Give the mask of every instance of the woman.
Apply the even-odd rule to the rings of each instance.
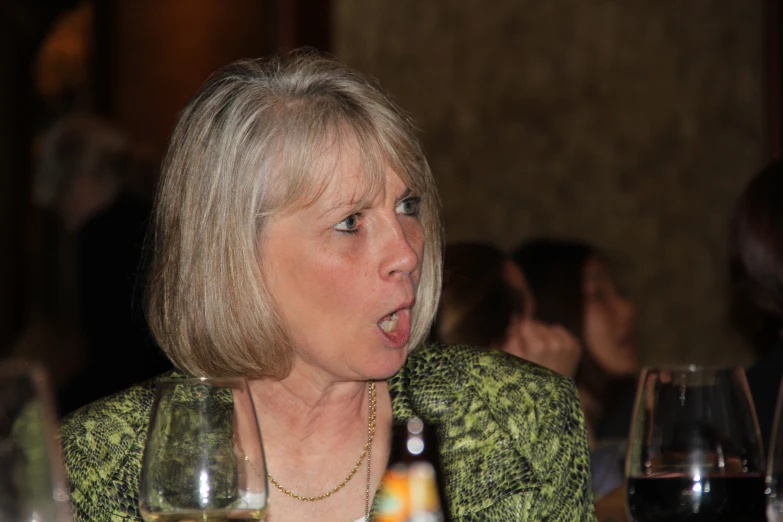
[[[733,304],[740,326],[749,334],[761,358],[747,371],[748,380],[753,397],[763,440],[768,444],[771,433],[776,401],[783,371],[783,203],[783,161],[777,161],[768,165],[749,182],[738,199],[730,226],[730,270],[732,287],[734,292]]]
[[[509,358],[464,347],[446,351],[420,344],[436,311],[440,282],[440,239],[435,185],[411,124],[403,112],[363,76],[329,59],[298,55],[283,61],[240,61],[213,74],[185,109],[174,131],[163,168],[156,205],[148,316],[157,341],[180,370],[198,376],[247,376],[260,421],[271,483],[270,521],[316,520],[345,522],[370,519],[367,509],[381,480],[389,453],[391,423],[417,415],[438,426],[449,507],[455,520],[593,520],[585,431],[575,389],[567,380]],[[138,521],[137,487],[153,385],[146,383],[82,409],[67,420],[60,432],[78,520],[108,520],[117,512]],[[377,398],[376,435],[360,464],[370,478],[346,480],[368,440],[367,400],[374,392]],[[318,501],[301,501],[282,490],[306,497],[335,493]],[[517,419],[511,426],[495,421],[499,416]]]
[[[578,338],[584,350],[575,379],[584,411],[593,450],[592,459],[593,487],[598,498],[622,484],[623,474],[624,445],[610,440],[615,438],[623,440],[627,437],[634,394],[633,380],[640,368],[636,346],[636,320],[634,307],[618,290],[606,261],[594,248],[583,243],[548,239],[536,239],[521,245],[512,255],[527,277],[537,304],[536,317],[543,321],[561,323]]]
[[[447,245],[445,249],[443,287],[441,299],[431,336],[433,340],[447,344],[471,344],[499,350],[533,362],[569,377],[574,377],[580,357],[581,348],[577,339],[563,327],[547,325],[534,319],[535,299],[520,268],[494,245],[478,242],[462,242]]]

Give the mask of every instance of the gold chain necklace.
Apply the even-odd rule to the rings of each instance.
[[[370,473],[371,448],[375,432],[376,420],[376,389],[375,382],[368,382],[369,391],[368,406],[368,440],[359,458],[351,470],[342,482],[326,493],[316,496],[309,496],[299,495],[285,488],[268,473],[267,476],[270,482],[279,490],[286,495],[300,501],[311,502],[322,500],[331,496],[337,492],[345,486],[357,472],[363,460],[367,457],[367,479],[365,501],[365,519],[369,520]],[[249,461],[246,455],[245,459]]]

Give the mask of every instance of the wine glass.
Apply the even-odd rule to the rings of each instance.
[[[778,392],[775,415],[770,439],[769,452],[767,464],[766,487],[765,492],[767,496],[767,520],[770,522],[783,522],[783,490],[781,482],[781,474],[783,474],[783,427],[780,422],[783,422],[781,410],[783,407],[783,386],[781,386]]]
[[[7,360],[0,363],[0,520],[52,522],[66,522],[71,520],[68,490],[62,466],[60,447],[56,437],[56,418],[53,397],[48,384],[47,374],[40,366],[20,360]]]
[[[643,370],[638,388],[626,462],[628,518],[636,522],[723,521],[741,522],[765,520],[764,475],[764,461],[757,420],[743,369],[721,369],[690,366],[676,368]]]
[[[185,379],[172,378],[158,380],[143,459],[139,502],[141,514],[145,521],[218,521],[261,520],[266,516],[268,490],[266,469],[260,433],[254,407],[246,380],[239,378],[191,378]]]

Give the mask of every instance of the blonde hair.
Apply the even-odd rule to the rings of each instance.
[[[298,205],[308,205],[322,193],[328,180],[314,175],[314,168],[327,147],[351,142],[359,146],[367,184],[364,200],[369,200],[382,188],[387,166],[396,172],[407,186],[421,197],[421,219],[425,235],[425,247],[409,346],[415,347],[426,335],[437,307],[441,283],[442,242],[436,186],[410,119],[374,82],[335,60],[312,54],[295,53],[283,59],[237,61],[212,75],[184,109],[173,132],[162,169],[152,226],[154,247],[147,293],[147,316],[156,340],[176,366],[196,376],[234,376],[284,378],[291,369],[292,345],[261,275],[264,226],[272,215]]]

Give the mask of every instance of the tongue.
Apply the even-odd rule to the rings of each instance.
[[[391,347],[400,348],[408,343],[410,332],[410,316],[409,311],[405,310],[397,313],[397,322],[393,331],[385,332],[386,337],[391,343]]]

